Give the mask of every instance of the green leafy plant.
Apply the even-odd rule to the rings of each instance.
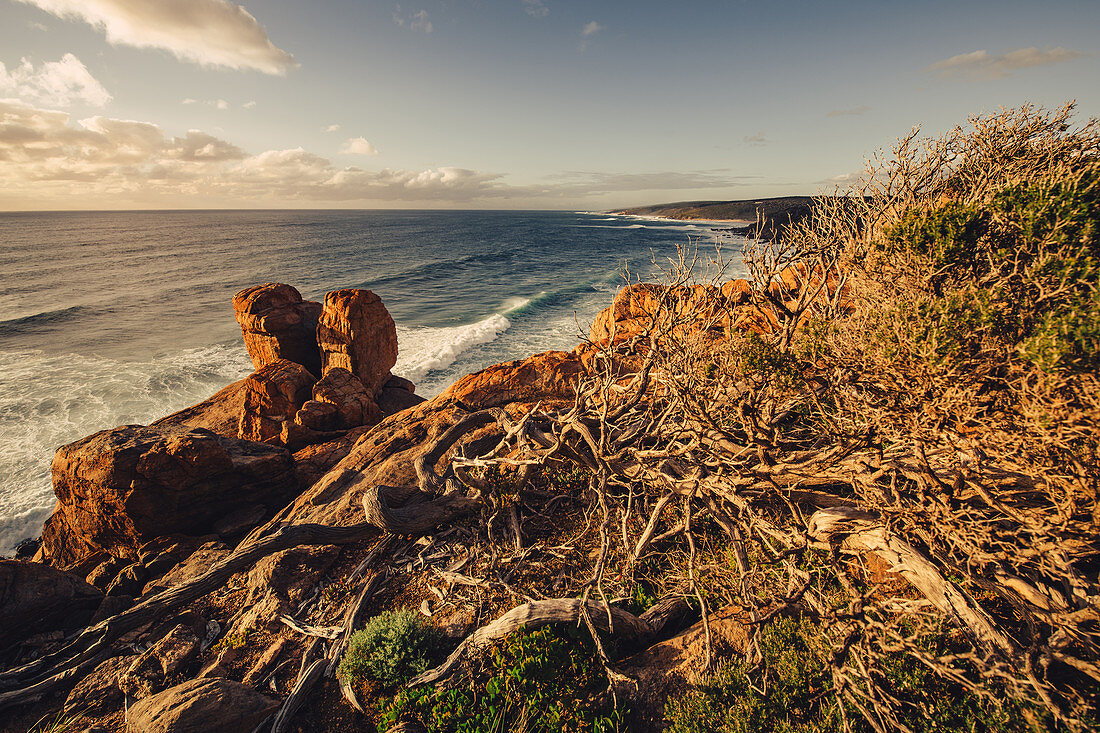
[[[493,649],[484,667],[468,685],[442,690],[402,690],[384,710],[379,725],[379,730],[385,730],[399,720],[416,717],[432,733],[491,733],[514,730],[555,732],[566,731],[607,733],[621,729],[621,713],[612,709],[604,693],[608,684],[593,645],[584,631],[568,628],[560,631],[544,628],[531,632],[521,632],[513,635]]]
[[[430,665],[439,642],[439,632],[428,624],[413,610],[386,611],[371,619],[364,628],[354,633],[350,638],[348,648],[338,668],[338,675],[342,680],[357,681],[370,678],[387,685],[401,684],[427,669]]]

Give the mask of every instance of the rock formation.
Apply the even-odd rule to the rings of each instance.
[[[77,576],[37,563],[13,560],[0,560],[0,620],[0,653],[12,645],[34,635],[52,631],[80,629],[87,624],[104,599],[103,593]]]
[[[365,425],[374,425],[381,419],[381,412],[375,401],[373,392],[369,391],[361,380],[346,368],[338,366],[327,366],[324,377],[313,386],[313,400],[334,406],[336,410],[336,426],[345,430]]]
[[[395,324],[379,297],[369,290],[345,289],[331,292],[326,295],[317,330],[317,341],[321,351],[322,370],[326,375],[334,366],[346,369],[357,377],[372,396],[378,393],[390,377],[390,370],[396,363],[398,348]]]
[[[293,420],[300,407],[310,398],[313,385],[316,380],[308,370],[300,364],[284,359],[277,359],[256,371],[245,380],[244,393],[239,421],[238,438],[266,443],[280,436],[284,423]]]
[[[245,344],[254,366],[258,371],[278,359],[285,359],[302,365],[318,378],[321,374],[321,361],[315,334],[321,307],[319,303],[304,300],[298,290],[288,284],[268,283],[240,291],[232,300],[236,319],[241,326]]]
[[[176,533],[200,535],[210,532],[215,521],[238,508],[258,503],[277,508],[294,495],[298,488],[288,451],[280,447],[218,436],[206,430],[130,425],[100,432],[59,449],[52,464],[54,489],[58,499],[54,513],[45,524],[39,558],[66,566],[100,550],[120,558],[138,559],[138,547],[158,537]]]

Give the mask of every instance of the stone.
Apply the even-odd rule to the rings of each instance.
[[[55,510],[44,526],[42,555],[53,564],[66,565],[102,549],[117,557],[136,559],[138,548],[157,537],[179,533],[195,536],[209,534],[215,521],[240,508],[257,503],[280,505],[296,494],[298,488],[288,451],[280,447],[222,437],[201,429],[129,425],[104,431],[59,448],[52,464],[54,490],[58,498]]]
[[[243,679],[244,683],[254,687],[260,685],[269,672],[273,669],[280,655],[290,643],[286,637],[279,637],[270,644],[260,657],[247,672]]]
[[[59,630],[70,631],[84,627],[102,603],[105,594],[80,577],[39,563],[19,560],[0,559],[0,635],[0,649],[5,649],[36,634]]]
[[[201,428],[225,437],[237,438],[240,417],[246,392],[246,379],[241,379],[227,386],[206,400],[150,423],[152,427],[172,427]]]
[[[20,560],[30,560],[37,552],[41,544],[40,538],[35,537],[33,538],[25,538],[15,545],[14,550],[15,551],[14,558]]]
[[[162,688],[166,679],[174,675],[198,653],[201,642],[191,627],[179,623],[165,636],[134,660],[131,664],[119,677],[119,686],[126,693],[132,697],[140,699],[153,694]]]
[[[132,607],[134,603],[134,597],[124,595],[106,596],[97,610],[90,620],[88,625],[94,625]]]
[[[222,733],[249,733],[281,706],[279,700],[263,695],[243,684],[219,676],[188,681],[142,700],[130,707],[128,714],[129,729],[135,733],[208,733],[213,730]]]
[[[505,405],[511,403],[531,403],[540,401],[572,401],[575,397],[578,382],[585,370],[579,356],[570,352],[548,351],[523,359],[494,365],[461,379],[444,392],[437,400],[457,399],[473,407],[482,408]]]
[[[294,422],[303,427],[317,431],[328,431],[336,429],[338,422],[338,409],[335,404],[312,399],[305,402],[294,416]]]
[[[400,389],[411,393],[415,393],[415,385],[411,380],[392,374],[385,384],[384,388]]]
[[[241,508],[225,516],[214,523],[213,529],[220,537],[227,538],[242,534],[260,524],[267,514],[267,507],[263,504],[253,504]]]
[[[64,711],[92,718],[106,716],[123,707],[124,701],[124,694],[119,685],[120,676],[136,661],[137,655],[126,655],[113,657],[101,663],[72,689],[64,704]]]
[[[678,695],[699,682],[704,672],[706,636],[702,622],[698,622],[677,636],[656,644],[623,662],[622,671],[637,681],[631,718],[631,729],[652,730],[660,729],[665,703],[669,697]],[[751,615],[739,606],[733,605],[712,613],[708,618],[714,654],[729,656],[742,655],[748,647],[752,634]]]
[[[326,294],[317,329],[317,339],[321,352],[322,371],[326,374],[334,367],[346,369],[359,378],[371,396],[375,395],[390,378],[390,371],[396,363],[398,351],[396,328],[393,320],[379,297],[369,290],[343,289]]]
[[[165,551],[158,554],[149,561],[145,566],[149,577],[154,578],[159,578],[168,572],[179,563],[179,558],[173,553]],[[218,520],[220,522],[225,520]]]
[[[275,553],[260,560],[247,575],[248,599],[247,603],[269,591],[272,591],[295,607],[303,600],[304,596],[317,582],[320,575],[335,563],[340,551],[339,547],[332,545],[326,546],[304,546],[292,548]]]
[[[749,282],[741,278],[725,282],[721,287],[721,295],[728,305],[740,305],[750,302],[752,297],[752,288]]]
[[[373,394],[365,386],[361,380],[344,367],[331,367],[326,370],[325,376],[313,386],[313,400],[335,406],[337,414],[336,426],[345,429],[375,424],[381,419],[381,413],[375,402]]]
[[[302,404],[310,399],[312,388],[316,380],[306,368],[294,362],[280,359],[271,362],[245,379],[245,394],[241,410],[237,437],[255,442],[267,442],[280,436],[284,423],[292,421]]]
[[[412,391],[401,388],[391,387],[387,385],[381,391],[377,399],[377,403],[382,415],[386,417],[411,408],[425,401],[423,397],[415,395]]]
[[[230,673],[232,664],[241,654],[241,649],[233,646],[227,646],[219,651],[214,659],[205,664],[196,677],[198,678],[219,677],[225,677]]]
[[[149,583],[143,590],[143,594],[147,595],[157,588],[166,589],[189,581],[205,573],[210,567],[230,554],[232,550],[224,543],[219,541],[213,541],[202,545],[183,561],[178,564],[158,580]]]
[[[128,565],[122,569],[115,578],[111,581],[106,590],[107,596],[128,596],[133,597],[140,596],[146,580],[149,574],[144,565],[139,562]]]
[[[126,561],[116,557],[108,556],[106,560],[95,567],[86,577],[87,582],[104,591],[109,587],[111,583],[122,569],[127,563]]]
[[[302,365],[316,377],[321,376],[321,360],[316,338],[316,328],[322,305],[316,302],[303,300],[299,291],[290,285],[275,283],[268,283],[239,291],[232,300],[237,322],[241,325],[243,338],[255,369],[259,370],[276,360],[283,359]]]
[[[309,445],[293,453],[294,469],[300,486],[305,487],[311,486],[349,453],[357,441],[370,428],[362,427],[347,432],[339,438],[326,442]]]

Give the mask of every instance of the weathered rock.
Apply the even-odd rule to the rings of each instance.
[[[337,427],[346,429],[375,424],[381,419],[381,413],[375,402],[373,394],[367,390],[362,381],[344,367],[331,367],[326,370],[325,376],[313,386],[313,399],[334,406],[337,412]]]
[[[171,427],[202,428],[222,436],[235,438],[238,434],[239,423],[246,393],[246,379],[241,379],[229,385],[204,401],[155,421],[149,426],[166,428]]]
[[[511,403],[531,403],[539,401],[574,400],[576,393],[576,386],[585,369],[578,355],[569,352],[547,351],[524,359],[494,365],[474,374],[468,375],[457,382],[436,399],[457,399],[471,406],[480,408],[505,405]]]
[[[297,486],[288,452],[279,447],[221,437],[202,429],[144,427],[131,425],[104,431],[58,449],[53,462],[53,482],[58,501],[55,511],[44,526],[42,555],[53,564],[69,564],[102,549],[117,557],[136,559],[137,548],[156,537],[176,533],[199,535],[210,533],[214,521],[241,507],[257,503],[280,505],[296,493]]]
[[[283,627],[279,619],[282,615],[292,613],[290,606],[282,597],[273,592],[269,591],[257,600],[250,600],[246,602],[245,609],[234,621],[226,635],[241,638],[256,630],[271,632],[277,632]]]
[[[415,393],[415,385],[411,380],[392,374],[384,385],[384,388],[400,389],[411,393]]]
[[[107,596],[128,596],[133,597],[140,596],[145,582],[149,574],[145,567],[140,562],[132,563],[121,570],[115,578],[111,581],[106,590]]]
[[[310,399],[311,389],[316,380],[306,368],[294,362],[282,359],[271,362],[245,379],[245,392],[239,424],[238,437],[244,440],[264,442],[280,437],[284,423],[292,422],[301,405]]]
[[[14,550],[14,558],[20,560],[30,560],[38,550],[41,544],[40,538],[35,537],[33,538],[25,538],[15,545]]]
[[[287,284],[269,283],[243,290],[234,296],[233,305],[237,321],[241,326],[245,344],[254,366],[258,370],[277,360],[284,359],[300,364],[317,377],[321,374],[321,361],[316,339],[316,328],[321,309],[320,303],[303,300],[298,290]]]
[[[377,399],[378,406],[383,416],[387,417],[415,406],[425,401],[423,397],[416,395],[410,390],[397,387],[384,386]]]
[[[222,733],[249,733],[280,706],[279,700],[262,695],[246,685],[219,677],[212,677],[185,682],[141,701],[129,708],[128,723],[133,733],[208,733],[213,730]]]
[[[197,678],[217,677],[224,677],[228,676],[232,664],[241,654],[241,648],[233,646],[228,646],[221,649],[213,659],[204,665],[197,676]]]
[[[124,595],[106,596],[97,610],[89,621],[90,626],[96,624],[128,609],[134,605],[134,597]]]
[[[179,558],[173,553],[165,551],[160,553],[147,563],[145,567],[149,577],[154,578],[159,578],[168,572],[179,563]],[[225,520],[218,520],[220,522]]]
[[[699,682],[703,673],[706,656],[706,635],[701,621],[677,636],[654,645],[624,662],[623,671],[638,681],[638,686],[632,696],[635,701],[631,717],[633,726],[643,730],[657,730],[662,720],[665,703],[670,696],[678,695]],[[708,618],[712,648],[715,653],[727,656],[743,654],[751,637],[751,616],[739,606],[729,606],[711,614]]]
[[[64,710],[70,713],[77,714],[90,718],[100,717],[109,714],[122,707],[124,702],[124,694],[119,685],[120,676],[136,661],[137,655],[126,655],[111,658],[101,663],[75,686],[65,701]]]
[[[107,556],[107,559],[95,567],[86,577],[86,581],[101,590],[106,591],[109,586],[122,569],[127,565],[126,561],[116,557],[111,556]]]
[[[219,541],[211,541],[197,548],[193,553],[158,580],[148,583],[143,590],[143,594],[148,594],[157,588],[169,588],[191,580],[205,573],[210,567],[230,554],[231,550],[227,545]]]
[[[344,368],[356,375],[373,397],[390,378],[390,370],[396,363],[398,348],[395,324],[380,298],[369,290],[345,289],[331,292],[326,295],[317,330],[317,340],[321,350],[322,371],[326,374],[334,367]]]
[[[318,583],[319,576],[335,562],[340,552],[339,546],[305,546],[287,549],[273,554],[259,561],[247,575],[247,584],[249,591],[247,603],[269,591],[274,592],[294,606],[300,603],[305,593]]]
[[[752,288],[749,282],[743,279],[736,279],[725,282],[721,287],[721,295],[728,305],[738,305],[748,303],[752,297]]]
[[[336,429],[338,424],[338,410],[335,404],[312,399],[305,402],[295,415],[294,422],[303,427],[317,431],[328,431]]]
[[[128,668],[120,675],[118,684],[123,691],[132,697],[140,699],[153,694],[162,688],[166,679],[175,674],[199,652],[200,640],[191,628],[179,623],[168,634],[134,660]]]
[[[0,559],[0,651],[33,635],[49,631],[78,629],[86,625],[105,597],[101,591],[77,576],[39,563],[16,560]]]
[[[232,537],[243,533],[258,525],[267,514],[267,507],[263,504],[251,504],[228,514],[214,523],[213,529],[220,537]]]
[[[349,453],[357,441],[370,428],[362,427],[347,432],[340,438],[322,443],[307,446],[293,453],[294,468],[300,487],[310,487]]]
[[[288,638],[280,637],[273,641],[243,677],[243,682],[248,685],[257,686],[262,683],[267,674],[273,669],[280,655],[289,644]]]

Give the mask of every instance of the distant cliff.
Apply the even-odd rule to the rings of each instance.
[[[697,201],[660,204],[619,210],[613,213],[641,216],[655,216],[680,220],[724,220],[744,222],[745,226],[733,227],[735,233],[747,235],[755,233],[759,224],[763,224],[763,238],[772,239],[779,228],[803,219],[810,213],[814,199],[805,195],[784,197],[729,201]]]

